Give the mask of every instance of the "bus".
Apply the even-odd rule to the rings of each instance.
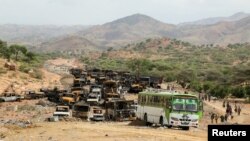
[[[180,93],[169,91],[163,90],[165,91],[159,90],[145,90],[147,91],[140,92],[138,95],[138,103],[137,110],[136,114],[138,119],[144,120],[147,125],[152,124],[159,124],[162,126],[167,126],[168,128],[175,127],[179,127],[183,129],[184,130],[189,130],[189,127],[198,127],[199,121],[201,119],[203,112],[203,105],[202,101],[200,101],[196,95]]]

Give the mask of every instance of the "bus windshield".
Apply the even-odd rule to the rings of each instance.
[[[173,110],[180,111],[196,112],[198,110],[197,107],[198,103],[196,99],[179,98],[175,98],[173,101]]]

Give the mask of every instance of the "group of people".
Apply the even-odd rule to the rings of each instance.
[[[211,99],[211,95],[209,94],[205,94],[199,93],[198,97],[199,95],[199,99],[201,99],[203,101],[209,101],[210,103]]]
[[[222,115],[219,116],[219,115],[215,113],[211,113],[211,123],[216,123],[217,124],[218,123],[218,119],[220,119],[220,122],[223,123],[228,121],[229,115],[228,114]],[[231,119],[232,121],[233,117],[231,114]]]
[[[228,101],[226,105],[226,101],[223,101],[223,105],[221,105],[225,108],[226,106],[226,114],[231,115],[232,115],[232,107]],[[241,106],[236,104],[238,103],[235,101],[235,105],[234,108],[235,114],[236,112],[239,116],[241,112]]]
[[[218,123],[218,120],[219,118],[221,123],[227,122],[230,117],[232,121],[233,117],[234,119],[232,107],[230,103],[227,101],[228,102],[224,101],[223,100],[223,105],[222,105],[225,109],[226,107],[226,110],[225,115],[220,115],[219,117],[219,115],[215,113],[211,113],[211,123]],[[240,105],[237,105],[237,102],[235,102],[234,111],[236,113],[239,115],[240,115],[241,111],[242,110]]]

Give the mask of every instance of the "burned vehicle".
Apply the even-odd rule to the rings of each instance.
[[[96,80],[96,84],[101,85],[108,79],[103,75],[101,75],[97,77]]]
[[[70,111],[70,110],[69,106],[56,106],[56,110],[53,114],[54,118],[55,116],[59,117],[59,119],[66,116],[67,117],[71,116]]]
[[[13,92],[4,92],[0,97],[0,102],[7,102],[20,101],[25,98]]]
[[[84,119],[89,120],[90,105],[83,101],[80,101],[73,105],[72,112],[72,116],[75,117]]]
[[[44,98],[45,97],[45,93],[40,91],[41,92],[37,92],[33,90],[26,90],[28,91],[23,91],[21,92],[24,96],[25,99],[35,99]]]
[[[68,71],[70,71],[70,75],[71,73],[75,78],[79,78],[81,75],[83,70],[80,68],[72,68]]]
[[[66,105],[70,107],[74,106],[73,105],[77,100],[76,94],[75,96],[73,93],[63,93],[60,97],[59,102],[60,100],[61,104]]]
[[[143,85],[142,85],[139,83],[132,83],[131,86],[130,86],[128,91],[131,93],[137,93],[142,92],[144,88]]]
[[[134,101],[133,100],[115,99],[111,100],[113,101],[107,101],[105,105],[106,113],[106,118],[110,120],[121,121],[132,120],[136,120],[136,105]]]
[[[114,98],[120,98],[120,96],[118,92],[118,89],[117,82],[112,80],[108,80],[104,82],[103,85],[104,94],[104,98],[107,100]]]
[[[91,92],[88,94],[87,101],[88,102],[95,103],[99,104],[97,103],[101,102],[102,96],[102,89],[100,88],[93,88],[92,90],[91,88]]]
[[[96,121],[104,121],[105,119],[105,110],[100,107],[96,106],[92,106],[91,105],[90,110],[88,118],[91,120]]]
[[[89,70],[88,73],[89,74],[91,78],[96,79],[98,77],[101,72],[101,70],[99,69],[91,69],[93,70]]]

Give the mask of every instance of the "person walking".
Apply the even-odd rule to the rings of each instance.
[[[225,118],[222,114],[220,117],[221,123],[223,123]]]
[[[219,119],[218,114],[215,114],[215,118],[214,116],[215,120],[216,125],[218,122],[218,117]]]
[[[211,122],[212,124],[215,117],[215,114],[213,112],[211,115]]]
[[[237,113],[237,106],[236,104],[234,109],[235,113]]]
[[[241,111],[241,107],[239,106],[238,107],[238,108],[237,112],[238,110],[238,115],[240,115]]]
[[[223,105],[222,105],[224,109],[225,107],[225,101],[223,101]]]
[[[227,112],[225,115],[225,122],[227,122],[228,116]]]

